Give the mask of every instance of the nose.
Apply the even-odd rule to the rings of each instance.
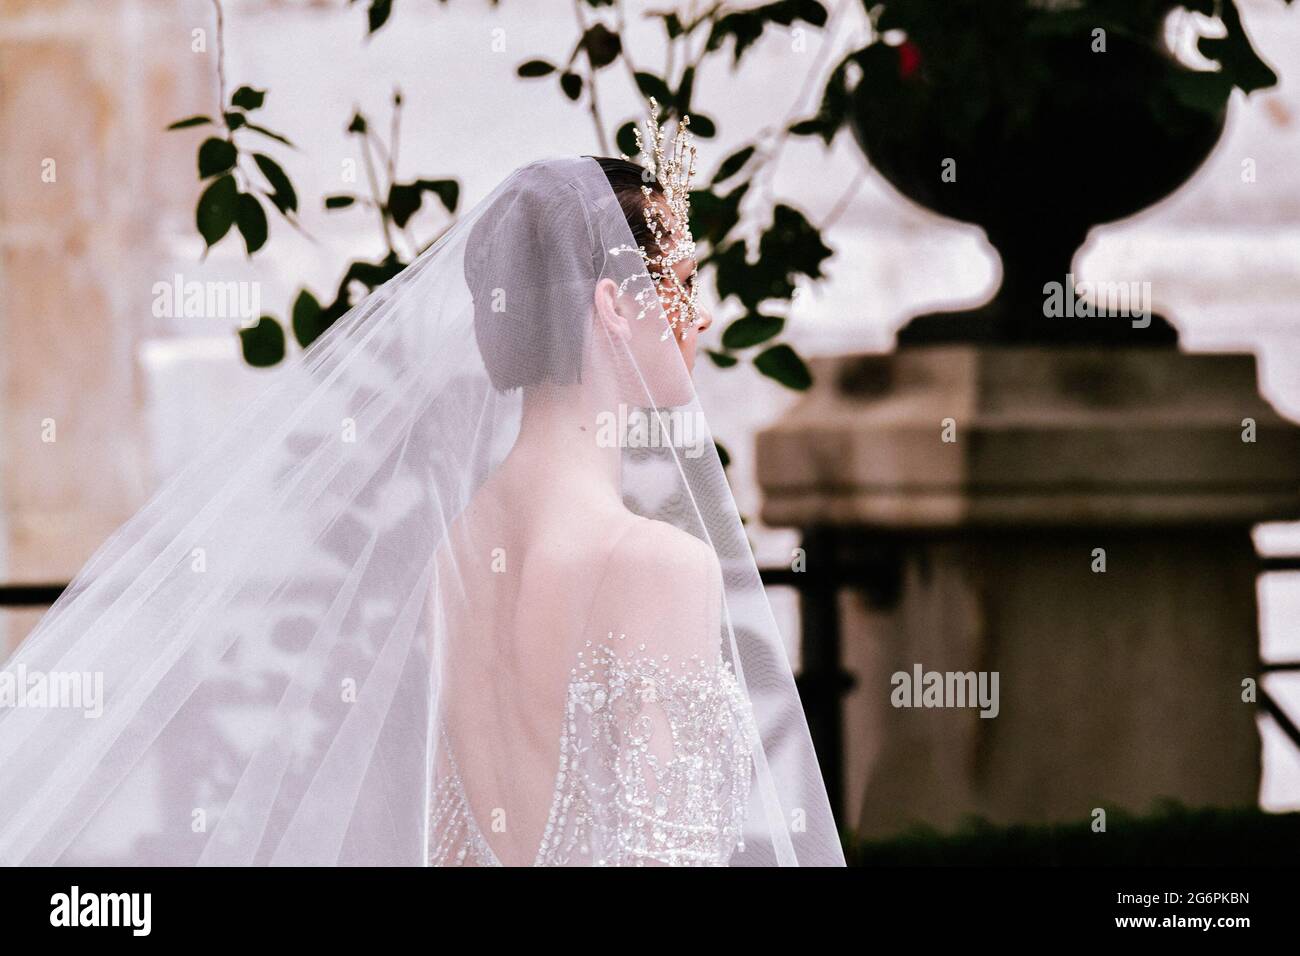
[[[702,306],[697,306],[697,316],[696,329],[697,333],[702,333],[712,326],[713,317],[710,311]]]

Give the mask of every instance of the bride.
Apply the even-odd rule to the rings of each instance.
[[[641,164],[588,157],[540,161],[520,168],[404,272],[358,305],[277,379],[239,420],[101,548],[6,666],[7,679],[103,680],[99,716],[47,705],[0,709],[0,862],[12,864],[840,865],[844,862],[786,656],[690,380],[697,337],[712,321],[698,299],[688,194],[695,153],[681,127],[670,144],[652,112]],[[700,428],[654,428],[647,443],[605,425],[686,415]]]

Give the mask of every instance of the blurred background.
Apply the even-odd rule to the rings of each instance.
[[[671,115],[689,108],[700,141],[699,227],[714,255],[704,273],[716,316],[697,382],[798,671],[842,822],[881,837],[918,821],[946,831],[973,813],[1002,824],[1086,821],[1097,806],[1142,813],[1165,797],[1188,805],[1300,810],[1300,747],[1285,722],[1299,719],[1300,604],[1300,472],[1294,424],[1300,414],[1300,13],[1283,0],[1241,0],[1219,20],[1171,3],[725,3],[622,0],[0,0],[0,583],[0,647],[16,648],[55,589],[177,468],[335,314],[419,251],[519,164],[556,154],[618,154],[652,91]],[[1017,306],[1003,259],[1065,215],[1059,196],[1088,207],[1054,278],[1145,283],[1177,339],[1092,336],[1066,342],[998,317]],[[991,720],[890,709],[891,673],[922,667],[1002,671],[1002,715]],[[1067,61],[1042,53],[1075,42],[1171,130],[1166,137],[1133,136],[1134,116],[1112,122]],[[994,330],[982,339],[937,325],[900,347],[894,337],[918,315],[959,308]],[[929,198],[945,163],[992,114],[1006,121],[973,159],[956,155],[953,201]],[[1041,458],[1044,488],[1002,496],[1008,473]],[[983,201],[1020,212],[995,250]],[[1097,594],[1094,546],[1106,548],[1108,592]],[[1169,66],[1142,59],[1159,45],[1176,55]],[[218,286],[234,294],[215,310],[209,293]],[[1239,46],[1246,37],[1274,83]],[[1164,182],[1146,169],[1179,167]],[[961,438],[941,441],[949,417]]]

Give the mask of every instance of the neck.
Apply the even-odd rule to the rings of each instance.
[[[547,486],[569,497],[579,488],[583,496],[607,496],[621,506],[622,500],[621,449],[616,442],[610,447],[601,447],[597,442],[599,414],[603,411],[617,412],[616,403],[598,397],[599,390],[582,386],[558,387],[547,385],[525,391],[520,432],[507,461],[537,482],[538,489]]]

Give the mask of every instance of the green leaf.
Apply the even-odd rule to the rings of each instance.
[[[1223,37],[1200,36],[1197,46],[1203,55],[1220,63],[1223,75],[1234,85],[1248,94],[1254,90],[1274,86],[1277,81],[1277,74],[1258,56],[1241,22],[1237,3],[1230,0],[1216,6],[1218,15],[1227,30]]]
[[[718,368],[729,368],[734,366],[738,363],[738,359],[734,356],[726,353],[709,349],[705,349],[706,353]]]
[[[237,111],[229,111],[222,114],[226,125],[233,131],[247,124],[247,120],[245,114]]]
[[[564,93],[570,100],[575,101],[579,99],[581,95],[583,87],[583,82],[580,76],[571,72],[566,71],[560,75],[560,84]]]
[[[175,122],[166,127],[167,131],[182,129],[209,124],[213,122],[210,117],[203,115],[196,115]]]
[[[223,238],[230,229],[234,221],[238,189],[234,176],[227,174],[213,181],[200,196],[196,209],[196,227],[205,240],[206,246],[211,247]]]
[[[757,314],[749,314],[735,321],[723,332],[722,343],[726,349],[737,350],[753,346],[769,340],[779,334],[783,330],[785,319],[778,317],[774,317]]]
[[[617,147],[622,154],[633,157],[639,152],[635,135],[638,125],[636,121],[627,121],[618,129],[615,139]]]
[[[373,0],[368,10],[368,32],[372,34],[378,31],[388,20],[392,11],[392,0]]]
[[[394,184],[390,189],[387,204],[390,213],[399,228],[404,228],[411,218],[422,206],[424,192],[430,192],[437,196],[440,201],[447,210],[454,213],[459,200],[459,184],[454,180],[432,180],[422,179],[408,184]]]
[[[803,136],[822,135],[825,124],[820,119],[814,118],[797,122],[789,126],[788,130],[792,135]]]
[[[716,250],[709,259],[715,270],[714,281],[717,294],[721,301],[734,295],[748,310],[755,310],[766,296],[762,278],[755,267],[748,263],[748,245],[743,239],[731,242],[724,246],[715,243]]]
[[[816,0],[797,0],[797,17],[816,27],[824,27],[828,19],[828,14],[824,6]]]
[[[622,48],[619,36],[600,23],[596,23],[585,31],[578,46],[585,51],[593,69],[600,69],[610,64],[618,57]]]
[[[671,107],[673,102],[673,96],[667,83],[659,76],[646,72],[636,72],[634,76],[637,86],[642,95],[647,98],[655,98],[662,107]]]
[[[406,264],[399,260],[395,254],[391,253],[378,263],[370,263],[362,261],[356,261],[350,264],[340,284],[340,299],[354,281],[360,283],[369,290],[373,290],[398,274],[404,269]]]
[[[297,210],[298,202],[295,190],[291,182],[280,166],[270,157],[260,153],[254,153],[254,160],[272,188],[271,200],[282,214]]]
[[[197,157],[199,178],[204,179],[226,172],[234,167],[238,155],[235,146],[228,140],[210,137],[201,144]]]
[[[756,261],[750,262],[748,243],[740,239],[726,244],[710,239],[716,250],[707,261],[714,266],[714,281],[719,299],[735,295],[750,313],[757,313],[761,302],[770,299],[788,299],[794,294],[796,277],[803,275],[816,279],[822,276],[821,263],[833,253],[822,241],[820,233],[799,211],[780,203],[774,208],[773,223],[761,234]],[[703,223],[709,229],[717,228],[712,221],[720,215],[715,199],[713,205],[705,204],[704,209],[710,215]],[[694,223],[695,193],[692,193],[692,219]],[[743,184],[735,193],[749,184]]]
[[[897,71],[897,60],[894,50],[882,44],[876,43],[846,56],[835,68],[828,79],[818,112],[815,116],[792,125],[789,130],[796,135],[819,135],[828,146],[847,117],[851,100],[849,88],[849,68],[855,65],[861,69],[864,77],[859,87],[868,82],[865,78],[883,71]]]
[[[255,367],[269,367],[281,361],[285,355],[285,337],[284,330],[274,318],[268,315],[263,315],[257,325],[250,328],[241,329],[239,333],[243,357],[248,364]]]
[[[411,218],[420,208],[422,204],[422,191],[416,183],[402,184],[395,183],[391,187],[387,199],[387,208],[394,221],[399,228],[403,228]]]
[[[691,132],[703,138],[713,138],[716,134],[716,126],[713,120],[702,114],[691,114],[689,128]]]
[[[713,51],[721,48],[729,37],[734,40],[733,65],[738,63],[744,53],[761,35],[763,28],[763,17],[755,11],[737,11],[723,16],[715,22],[706,43],[706,50]]]
[[[449,213],[455,213],[458,205],[460,187],[456,180],[449,179],[431,180],[424,179],[417,181],[420,188],[434,193]]]
[[[358,112],[354,115],[347,128],[347,132],[357,134],[365,134],[367,131],[367,122],[364,116]]]
[[[355,201],[354,196],[340,194],[325,197],[324,206],[327,209],[336,209],[345,208],[352,205]]]
[[[306,348],[328,328],[331,323],[325,316],[318,300],[308,290],[301,290],[292,307],[292,329],[295,338],[302,347]]]
[[[693,94],[693,87],[695,75],[695,66],[688,66],[684,71],[677,92],[671,102],[674,103],[679,115],[689,113]],[[694,116],[691,121],[694,122]]]
[[[240,232],[244,238],[247,252],[250,256],[257,251],[265,244],[268,233],[268,226],[266,214],[256,196],[249,193],[239,193],[237,200],[235,219]]]
[[[799,273],[815,278],[821,278],[820,264],[832,255],[832,251],[822,242],[820,231],[810,223],[802,213],[787,205],[779,203],[774,209],[772,226],[761,236],[759,250],[760,262],[782,263],[786,268],[788,274]]]
[[[754,365],[761,373],[794,390],[806,390],[812,383],[811,373],[801,358],[787,345],[782,344],[773,346],[759,354],[754,360]]]
[[[543,60],[532,60],[526,62],[518,67],[517,71],[517,75],[523,78],[535,78],[548,75],[556,70],[555,65]]]
[[[731,457],[725,446],[715,440],[714,445],[720,461],[721,467],[724,469],[728,468],[731,462]]]
[[[814,26],[823,27],[828,20],[826,8],[815,0],[775,0],[762,6],[730,13],[714,21],[705,48],[710,51],[718,49],[730,38],[735,42],[733,63],[738,63],[746,50],[756,42],[769,22],[789,27],[797,20],[803,20]]]
[[[725,196],[719,196],[711,190],[694,190],[690,192],[691,222],[695,236],[706,240],[715,247],[719,246],[730,231],[739,221],[741,201],[748,191],[750,183],[742,182]]]
[[[715,185],[729,178],[739,172],[754,154],[755,146],[748,146],[737,151],[724,159],[712,180],[712,184]]]
[[[231,97],[231,105],[247,111],[252,111],[262,107],[266,94],[266,90],[257,90],[249,86],[240,86]]]
[[[291,148],[296,148],[292,142],[282,135],[259,125],[251,123],[247,123],[247,128]]]
[[[784,26],[790,26],[798,15],[798,0],[777,0],[757,8],[753,12],[760,17]]]

